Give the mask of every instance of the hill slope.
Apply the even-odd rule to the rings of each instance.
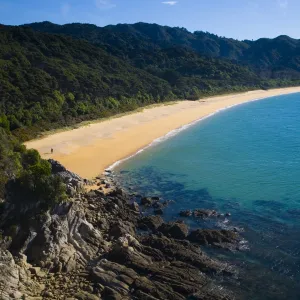
[[[38,131],[81,121],[81,120],[102,117],[136,108],[148,104],[174,99],[195,99],[204,94],[212,94],[228,91],[241,90],[258,87],[261,83],[257,75],[247,67],[226,60],[204,57],[189,48],[184,47],[158,48],[151,51],[144,49],[140,53],[133,54],[131,59],[121,59],[121,55],[113,55],[108,52],[108,47],[100,47],[89,42],[60,35],[39,32],[26,27],[19,27],[1,26],[0,37],[0,114],[5,124],[9,123],[9,128],[24,139],[30,137],[22,134],[30,129],[30,135],[34,135]]]
[[[111,52],[123,58],[133,59],[140,53],[177,46],[181,46],[186,47],[198,53],[212,57],[224,58],[236,61],[247,65],[262,77],[269,79],[295,79],[300,77],[300,41],[286,36],[280,36],[274,39],[260,39],[256,41],[240,41],[228,38],[220,37],[216,35],[205,32],[199,31],[192,33],[183,28],[174,28],[166,26],[160,26],[156,24],[138,23],[130,25],[126,24],[111,25],[102,28],[94,25],[84,24],[69,24],[60,26],[47,22],[28,24],[35,30],[52,33],[56,33],[68,35],[80,39],[84,39],[107,48]]]

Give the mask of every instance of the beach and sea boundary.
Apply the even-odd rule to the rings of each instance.
[[[276,96],[300,92],[300,87],[291,87],[289,88],[267,90],[258,90],[242,93],[211,97],[194,101],[179,101],[171,105],[161,105],[149,108],[146,107],[141,111],[118,117],[91,123],[72,130],[61,131],[56,133],[50,133],[39,139],[37,139],[24,143],[29,148],[37,149],[44,159],[52,158],[60,162],[68,169],[86,178],[92,178],[98,175],[108,168],[112,168],[114,165],[153,144],[171,136],[203,119],[212,115],[222,110],[241,104]],[[51,153],[51,149],[54,149],[54,153]]]

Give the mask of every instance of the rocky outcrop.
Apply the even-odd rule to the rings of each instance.
[[[193,231],[189,234],[188,239],[192,242],[196,243],[200,245],[208,245],[226,249],[235,250],[239,250],[239,247],[241,240],[236,232],[229,230],[216,230],[202,229],[198,229]]]
[[[10,252],[6,250],[0,250],[0,299],[3,300],[20,299],[24,295],[29,296],[33,296],[42,292],[45,287],[31,278],[30,265],[26,263],[26,257],[22,256],[18,258],[17,263]],[[38,276],[42,276],[41,273],[35,275]]]
[[[67,187],[67,191],[68,195],[73,196],[77,193],[77,192],[82,191],[83,187],[88,183],[88,180],[82,178],[76,174],[67,170],[64,166],[59,163],[59,162],[52,159],[47,160],[51,165],[52,169],[52,173],[61,177]]]
[[[77,268],[85,266],[87,262],[91,260],[96,254],[103,241],[101,232],[93,227],[90,223],[86,221],[83,207],[80,203],[72,202],[56,206],[52,212],[46,215],[42,227],[37,230],[30,233],[34,237],[27,246],[20,249],[14,249],[14,251],[21,250],[27,255],[29,262],[46,268],[51,271],[63,271],[67,272],[72,271]]]
[[[214,217],[220,217],[225,216],[221,214],[214,210],[200,209],[196,209],[194,210],[184,210],[179,213],[180,216],[183,217],[189,217],[193,216],[196,218],[200,218],[204,219]]]
[[[0,282],[2,289],[3,299],[20,299],[24,296],[34,299],[176,299],[231,299],[231,294],[213,282],[210,278],[219,274],[223,276],[231,276],[237,272],[233,267],[212,258],[205,254],[199,245],[232,245],[236,246],[238,242],[238,234],[227,231],[216,231],[201,230],[189,232],[188,226],[181,221],[165,223],[160,215],[142,217],[139,204],[131,202],[127,194],[119,188],[106,195],[97,191],[85,192],[79,189],[68,202],[58,205],[44,215],[31,219],[12,236],[8,246],[10,251],[2,250],[0,257]],[[54,170],[67,178],[68,171],[61,169],[59,165],[52,163]],[[158,204],[159,198],[149,198]],[[79,178],[77,182],[85,182]]]
[[[186,224],[177,222],[172,222],[170,223],[163,223],[158,229],[158,231],[162,232],[165,235],[169,237],[171,237],[175,239],[184,239],[187,237],[189,230],[188,226]]]
[[[138,223],[139,229],[146,230],[150,230],[154,231],[158,229],[164,222],[162,218],[163,217],[156,215],[158,216],[147,216],[140,219]]]

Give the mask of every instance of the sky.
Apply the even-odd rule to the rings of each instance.
[[[241,40],[248,39],[257,39],[263,37],[273,38],[279,35],[288,35],[294,38],[300,38],[300,0],[176,0],[59,0],[0,0],[0,23],[8,25],[17,25],[35,22],[46,21],[61,24],[78,22],[95,24],[99,26],[103,26],[111,24],[144,22],[179,27],[184,27],[193,32],[197,30],[206,31],[222,36],[229,37]]]

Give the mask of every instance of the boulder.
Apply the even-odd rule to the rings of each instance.
[[[148,216],[141,218],[138,222],[139,228],[143,230],[151,230],[155,231],[158,227],[162,225],[164,221],[163,220],[161,217],[162,216],[155,215],[157,216]]]
[[[79,291],[81,292],[76,293],[75,296],[77,300],[100,300],[102,299],[97,296],[83,291]]]
[[[175,239],[184,239],[187,237],[189,229],[187,225],[183,223],[179,223],[175,222],[176,223],[163,223],[158,229],[158,231],[162,232],[165,235],[169,237],[171,237]]]
[[[127,221],[120,221],[112,225],[109,231],[109,235],[113,237],[118,238],[127,234],[129,234],[133,236],[135,235],[135,229],[132,223],[131,223]]]
[[[133,202],[130,206],[132,210],[136,212],[140,212],[140,210],[139,206],[137,202]]]
[[[159,209],[155,209],[154,212],[155,215],[163,215],[163,211],[160,207]]]
[[[179,215],[183,217],[188,217],[192,216],[192,211],[190,210],[182,210],[184,211],[180,211]]]
[[[198,209],[194,210],[193,213],[194,217],[204,218],[215,217],[219,217],[217,216],[221,215],[214,210]]]
[[[154,204],[152,203],[156,202],[151,198],[147,197],[143,197],[141,200],[141,205],[146,206],[150,206]]]
[[[165,206],[160,202],[156,202],[152,204],[152,207],[156,209],[163,209]]]

